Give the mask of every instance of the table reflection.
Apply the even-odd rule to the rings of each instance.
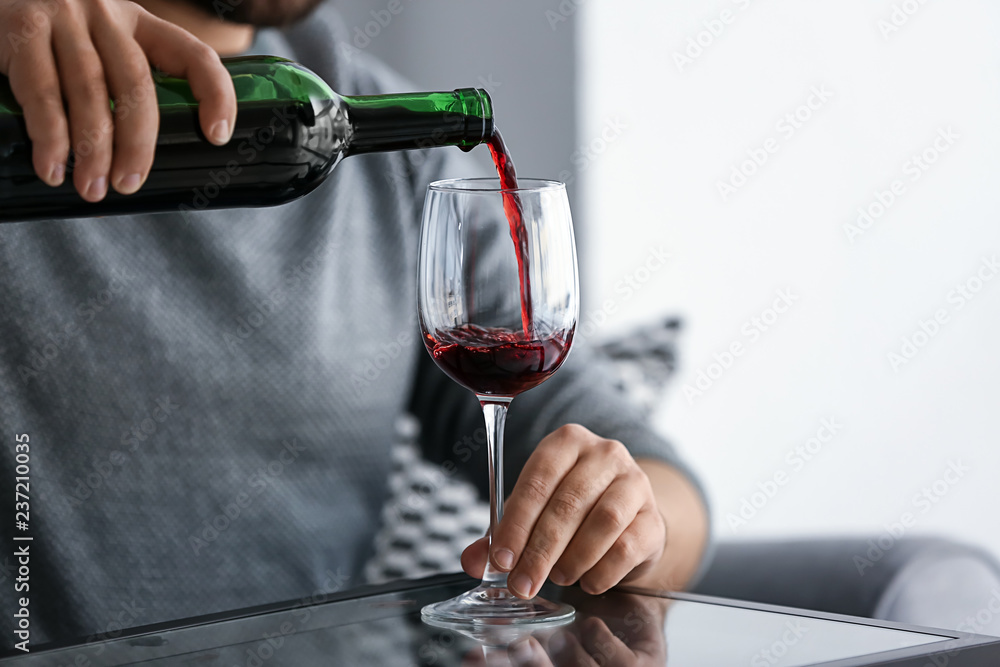
[[[526,628],[516,626],[492,627],[486,626],[477,633],[461,633],[481,645],[466,653],[461,663],[462,667],[541,667],[584,666],[619,667],[664,666],[667,660],[667,646],[664,630],[666,615],[671,600],[641,596],[622,592],[612,592],[596,598],[568,591],[564,599],[577,609],[576,618],[560,627]]]

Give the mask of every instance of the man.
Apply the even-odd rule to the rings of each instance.
[[[412,313],[419,210],[428,181],[473,173],[457,150],[437,150],[352,157],[312,195],[279,209],[155,215],[5,225],[0,230],[0,278],[4,295],[0,325],[0,422],[5,445],[0,467],[5,484],[15,477],[14,438],[31,438],[31,643],[271,602],[358,584],[384,500],[393,418],[409,409],[420,420],[426,457],[484,479],[485,451],[457,447],[482,426],[477,401],[433,366],[419,342]],[[206,136],[219,145],[229,140],[236,113],[234,92],[218,55],[265,53],[289,57],[311,68],[341,93],[370,94],[411,88],[363,54],[338,59],[337,42],[347,38],[332,9],[316,0],[199,0],[1,0],[1,32],[26,37],[0,43],[0,67],[24,109],[37,174],[53,186],[63,181],[70,149],[87,141],[93,150],[77,152],[72,179],[86,201],[140,189],[152,163],[158,117],[147,64],[190,80]],[[682,587],[699,567],[707,538],[707,515],[702,495],[669,446],[647,428],[580,349],[553,379],[519,398],[507,424],[509,479],[516,479],[491,550],[479,539],[462,556],[465,570],[479,576],[488,557],[522,598],[534,596],[547,577],[597,594],[622,581],[654,586]],[[3,592],[4,642],[10,642],[14,596]],[[373,379],[364,364],[381,354],[393,362]],[[11,545],[13,506],[0,534]],[[107,99],[128,100],[113,118]]]

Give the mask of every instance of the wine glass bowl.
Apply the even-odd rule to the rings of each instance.
[[[577,262],[573,228],[565,186],[555,181],[520,179],[517,188],[503,188],[497,178],[438,181],[429,186],[423,212],[419,250],[417,292],[418,317],[426,348],[440,369],[478,398],[486,419],[491,503],[490,536],[503,514],[503,429],[508,405],[515,396],[544,382],[563,364],[570,350],[579,313]],[[486,624],[554,624],[572,619],[572,607],[539,599],[525,600],[516,597],[506,589],[506,575],[487,564],[482,585],[458,597],[423,608],[424,621],[447,627],[474,627]]]

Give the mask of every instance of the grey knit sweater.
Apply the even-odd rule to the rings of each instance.
[[[419,418],[425,455],[449,474],[466,474],[485,490],[486,468],[478,403],[431,364],[416,330],[414,280],[420,210],[428,181],[471,174],[476,168],[456,149],[363,156],[347,159],[324,185],[302,200],[277,208],[0,225],[0,491],[3,495],[0,522],[0,646],[10,647],[15,598],[13,560],[15,436],[30,437],[30,599],[32,644],[219,611],[310,596],[358,584],[384,500],[394,420],[408,409]],[[508,423],[507,478],[511,483],[536,442],[559,425],[573,420],[626,443],[634,453],[678,464],[669,445],[650,431],[579,348],[553,380],[515,400]],[[294,29],[260,31],[253,51],[290,57],[313,69],[340,93],[367,94],[412,89],[362,52],[343,56],[336,44],[345,32],[330,8],[325,7]]]

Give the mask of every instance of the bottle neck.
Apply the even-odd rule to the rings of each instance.
[[[344,156],[376,152],[427,148],[452,145],[467,150],[488,140],[493,133],[492,103],[488,94],[484,89],[467,88],[450,92],[414,93],[394,95],[360,96],[343,96],[342,101],[350,129]]]

